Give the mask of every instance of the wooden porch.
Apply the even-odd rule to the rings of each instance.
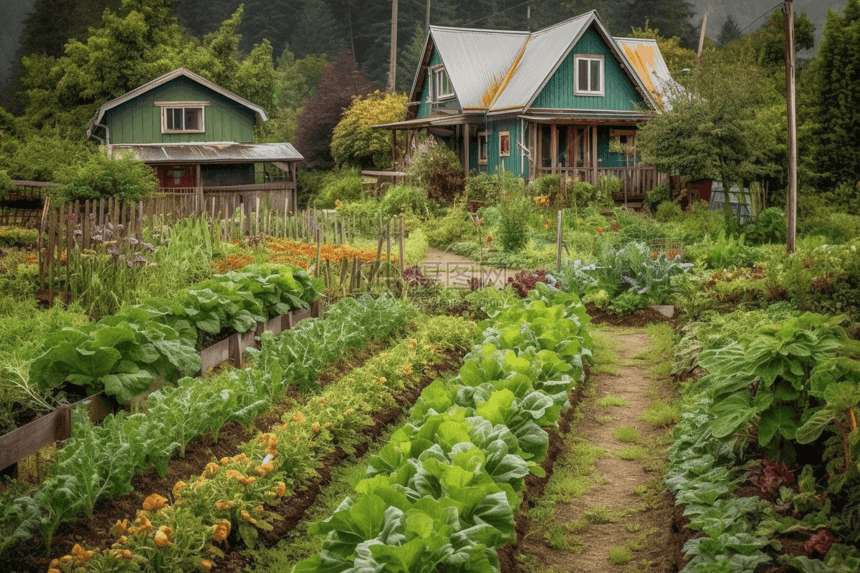
[[[593,168],[589,167],[557,167],[541,167],[537,169],[538,176],[547,175],[559,175],[563,181],[571,183],[581,181],[595,185],[600,178],[611,175],[620,179],[622,184],[622,190],[612,196],[617,203],[625,205],[629,203],[643,203],[648,192],[660,185],[669,182],[669,175],[659,172],[655,166],[617,167],[606,168],[602,167]]]
[[[298,211],[296,181],[275,181],[270,183],[211,187],[161,187],[157,189],[158,193],[175,199],[180,202],[182,212],[209,212],[213,217],[220,213],[224,216],[234,213],[238,207],[246,215],[259,210],[259,206],[268,199],[271,203],[271,210],[279,212],[294,213]]]

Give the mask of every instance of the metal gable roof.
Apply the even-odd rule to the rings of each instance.
[[[522,48],[529,36],[529,32],[515,32],[430,26],[431,34],[434,45],[438,51],[455,93],[463,109],[486,109],[516,60]]]
[[[213,143],[141,144],[117,144],[111,145],[110,153],[119,156],[130,154],[146,164],[173,163],[216,163],[288,162],[302,160],[303,156],[289,143],[254,143],[214,142]]]
[[[650,93],[662,106],[666,110],[672,110],[671,100],[673,95],[683,91],[682,87],[672,78],[670,72],[656,41],[652,39],[620,38],[613,38],[621,47],[626,57],[636,71]]]
[[[531,102],[545,79],[549,78],[590,22],[592,13],[587,13],[532,34],[518,63],[507,85],[497,95],[490,111],[525,107]]]
[[[216,92],[246,107],[255,112],[257,123],[269,120],[262,107],[258,106],[209,80],[183,67],[181,67],[132,90],[102,105],[99,109],[87,132],[88,139],[104,116],[105,112],[139,96],[178,77],[183,76]]]

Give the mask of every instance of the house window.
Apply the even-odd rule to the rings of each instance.
[[[209,102],[156,102],[156,106],[161,107],[161,119],[162,133],[205,133],[205,117],[204,110]]]
[[[499,153],[500,157],[510,157],[510,132],[499,132]]]
[[[454,91],[444,67],[438,67],[433,69],[433,83],[435,87],[436,101],[446,98],[454,96]]]
[[[478,163],[482,165],[487,165],[488,145],[488,132],[478,132]]]
[[[574,59],[575,75],[575,83],[574,90],[576,95],[603,96],[605,92],[604,89],[605,82],[604,73],[604,57],[597,55],[575,55]]]

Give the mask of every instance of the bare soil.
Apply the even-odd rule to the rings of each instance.
[[[674,499],[660,486],[661,495],[656,507],[633,513],[613,523],[590,523],[579,535],[587,547],[581,554],[551,548],[539,536],[533,535],[520,540],[520,552],[535,557],[542,565],[554,567],[562,571],[597,573],[614,573],[634,569],[644,560],[652,562],[646,571],[657,573],[675,573],[684,566],[679,548],[690,536],[675,511]],[[622,364],[619,375],[596,375],[591,382],[594,399],[582,404],[582,416],[575,429],[592,445],[614,452],[632,444],[621,443],[613,437],[613,429],[622,426],[632,426],[639,431],[641,438],[636,444],[659,440],[666,430],[643,422],[638,419],[653,400],[645,395],[653,388],[653,381],[645,376],[645,366],[625,362],[648,346],[648,337],[645,333],[617,334],[610,331],[607,335],[620,341]],[[586,510],[600,506],[610,511],[623,512],[640,504],[643,500],[633,489],[653,481],[659,474],[647,467],[647,458],[640,461],[607,457],[596,461],[596,474],[609,483],[597,485],[570,503],[557,506],[556,519],[563,524],[580,519]],[[608,548],[623,545],[641,535],[643,531],[657,528],[647,548],[634,553],[633,561],[625,565],[613,565],[608,558]],[[596,403],[602,396],[620,396],[629,404],[625,407],[600,408]],[[612,415],[613,421],[602,424],[597,421],[598,416]],[[627,524],[638,524],[642,529],[634,534],[627,530]],[[512,571],[523,570],[518,566]]]

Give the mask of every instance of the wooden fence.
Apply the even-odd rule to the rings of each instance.
[[[0,474],[18,479],[18,463],[30,456],[38,453],[41,448],[68,439],[71,435],[72,427],[71,408],[69,404],[61,404],[51,412],[0,437]],[[253,329],[245,333],[237,333],[200,351],[202,365],[199,374],[203,375],[218,364],[228,361],[237,368],[243,368],[242,355],[245,349],[258,346],[257,339],[263,332],[271,332],[275,334],[291,329],[303,319],[320,316],[322,308],[318,301],[309,310],[295,310],[259,324]],[[117,403],[107,398],[101,392],[70,405],[88,407],[91,421],[96,422],[119,409]]]

